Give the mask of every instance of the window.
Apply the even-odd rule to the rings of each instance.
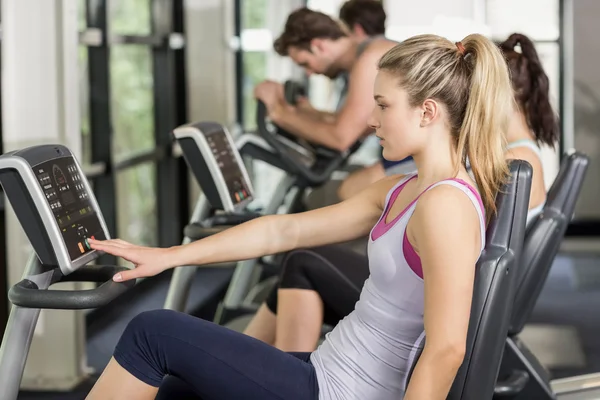
[[[117,200],[118,218],[117,225],[120,238],[138,244],[153,246],[158,245],[157,226],[156,168],[152,163],[146,163],[117,173],[116,181],[117,185]]]
[[[109,8],[109,28],[111,34],[126,35],[150,35],[151,31],[151,25],[150,8],[151,0],[108,0]]]
[[[80,99],[80,119],[82,139],[82,150],[81,159],[83,164],[87,165],[92,163],[91,156],[91,139],[90,128],[89,109],[90,111],[89,95],[88,58],[87,50],[85,46],[79,46],[79,51],[78,55],[79,61],[79,77]]]
[[[87,7],[86,9],[86,1],[88,0],[79,0],[78,11],[78,26],[79,32],[80,32],[84,31],[87,27],[86,14]]]
[[[112,45],[110,56],[111,96],[111,108],[113,124],[113,149],[116,161],[139,151],[152,149],[154,145],[153,98],[153,81],[151,59],[151,49],[146,46],[134,45]]]
[[[242,19],[241,34],[241,49],[243,53],[243,82],[242,93],[243,101],[242,105],[243,109],[243,128],[247,130],[252,130],[256,128],[256,102],[253,95],[254,86],[268,78],[268,61],[269,55],[272,51],[272,35],[267,26],[267,19],[270,0],[241,0],[241,15]]]
[[[172,129],[186,122],[184,51],[184,47],[171,48],[167,37],[158,35],[183,34],[184,0],[105,0],[91,1],[80,0],[79,28],[84,34],[80,36],[82,49],[79,55],[82,104],[81,115],[84,162],[107,166],[106,172],[93,181],[99,203],[112,236],[147,245],[169,246],[180,242],[188,211],[184,173],[178,160],[171,158],[169,150],[170,142],[166,134]],[[166,27],[156,34],[153,30],[154,26]],[[113,259],[102,262],[117,262]]]
[[[244,112],[244,129],[248,130],[252,130],[256,128],[256,101],[253,94],[254,88],[257,84],[263,81],[267,78],[266,74],[267,68],[268,54],[264,52],[245,52],[244,57],[244,67],[243,98],[244,104],[243,108]]]
[[[154,129],[154,111],[152,57],[152,49],[149,45],[126,44],[112,44],[110,50],[110,86],[111,90],[112,144],[115,163],[128,158],[135,154],[155,148]],[[147,162],[116,173],[117,228],[119,236],[125,240],[146,245],[158,245],[156,169],[155,163]],[[141,36],[150,34],[150,0],[132,0],[124,1],[110,0],[109,5],[109,30],[112,35],[132,35]]]
[[[269,3],[270,0],[242,0],[242,25],[243,29],[260,29],[264,28],[267,24],[267,19]]]
[[[89,113],[90,105],[89,101],[90,95],[89,79],[88,74],[88,55],[86,45],[80,45],[78,54],[79,68],[80,117],[82,140],[82,147],[81,162],[84,164],[91,164],[91,142]],[[78,10],[78,28],[79,32],[83,32],[87,29],[86,12],[86,0],[80,0]]]

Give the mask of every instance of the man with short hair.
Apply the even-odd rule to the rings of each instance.
[[[347,150],[359,139],[372,131],[368,126],[367,121],[374,106],[373,87],[377,71],[377,63],[381,56],[397,44],[382,37],[370,39],[359,43],[354,40],[344,26],[323,13],[306,8],[302,8],[293,12],[287,20],[284,31],[273,45],[279,55],[288,56],[308,74],[321,74],[333,79],[345,72],[349,72],[347,96],[336,113],[329,114],[324,118],[300,111],[295,107],[285,102],[281,84],[269,81],[259,84],[255,89],[255,97],[265,103],[270,117],[274,123],[291,133],[308,141],[341,151]]]
[[[313,109],[306,101],[301,101],[296,107],[285,102],[282,85],[271,81],[262,82],[255,89],[255,97],[265,103],[269,116],[274,123],[292,134],[313,143],[341,151],[346,151],[357,141],[373,131],[368,126],[367,121],[375,105],[373,98],[373,89],[379,59],[397,43],[380,35],[360,41],[350,34],[347,28],[324,13],[301,7],[288,16],[284,31],[273,45],[277,53],[283,56],[288,56],[308,74],[321,74],[333,79],[347,73],[347,93],[343,93],[338,109],[334,114]],[[354,35],[368,31],[382,33],[385,29],[385,20],[380,17],[385,15],[381,3],[373,0],[351,0],[342,7],[347,23],[352,24]],[[387,170],[396,173],[390,167],[413,164],[404,162],[389,162],[381,157],[381,161],[354,173],[349,178],[349,182],[342,185],[345,189],[337,193],[344,197],[347,191],[354,191],[354,187],[361,187],[384,176]],[[357,8],[368,3],[371,10],[375,4],[380,7],[379,17],[367,18],[366,13],[359,20],[355,15],[361,15]],[[368,19],[370,27],[355,29],[357,24],[366,23]],[[374,21],[379,21],[380,26],[374,26]]]
[[[386,14],[381,1],[373,0],[349,0],[342,5],[339,14],[339,19],[347,25],[351,32],[352,37],[358,42],[371,38],[385,35],[385,30]]]

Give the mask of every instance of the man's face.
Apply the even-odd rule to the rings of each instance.
[[[303,68],[307,75],[316,74],[323,75],[331,79],[335,79],[342,71],[335,64],[335,59],[333,49],[325,43],[319,43],[313,45],[311,51],[294,46],[292,46],[288,49],[288,53],[291,59],[298,65]]]

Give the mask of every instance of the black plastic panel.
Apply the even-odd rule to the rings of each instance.
[[[233,149],[223,131],[208,132],[205,136],[212,154],[223,176],[224,182],[227,187],[231,201],[235,205],[239,204],[249,196],[250,192],[242,171],[243,166],[239,164],[236,155],[237,149]]]
[[[106,238],[97,214],[89,198],[94,195],[88,191],[84,184],[84,180],[72,156],[67,156],[40,163],[33,167],[34,173],[43,192],[60,230],[71,261],[75,260],[92,250],[88,243],[87,238],[102,240]]]
[[[216,187],[214,180],[212,178],[207,165],[198,147],[192,138],[184,138],[179,140],[179,144],[182,150],[183,155],[195,178],[202,189],[203,194],[204,194],[213,208],[219,209],[223,209],[224,206]]]
[[[13,155],[18,156],[24,159],[33,167],[39,164],[53,159],[72,155],[71,151],[66,147],[62,145],[43,145],[39,146],[34,146],[26,148],[13,152]]]
[[[4,191],[28,238],[42,264],[53,266],[58,266],[57,258],[48,236],[40,233],[45,232],[45,228],[39,214],[35,209],[35,205],[32,198],[19,174],[16,170],[5,170],[0,172],[0,183],[3,187]]]

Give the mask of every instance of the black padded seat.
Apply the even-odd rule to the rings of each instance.
[[[576,152],[565,157],[558,174],[548,192],[546,202],[542,212],[535,219],[531,221],[526,232],[522,255],[518,271],[519,277],[514,306],[509,329],[509,335],[514,335],[521,332],[531,313],[538,298],[573,215],[576,203],[582,187],[589,162],[589,158],[583,154]]]
[[[508,329],[510,315],[516,284],[515,280],[517,275],[515,271],[521,252],[526,229],[525,224],[529,200],[532,177],[532,168],[527,162],[513,159],[510,163],[510,177],[501,189],[496,199],[497,213],[491,220],[487,228],[485,248],[476,265],[473,299],[466,346],[466,355],[451,388],[448,399],[457,400],[479,400],[492,398]]]
[[[551,389],[549,374],[527,347],[517,336],[522,331],[534,308],[573,215],[576,203],[582,187],[590,158],[581,153],[575,152],[565,157],[558,174],[547,195],[546,203],[541,214],[531,221],[526,232],[522,255],[518,269],[518,283],[498,381],[495,391],[494,399],[555,399]]]

